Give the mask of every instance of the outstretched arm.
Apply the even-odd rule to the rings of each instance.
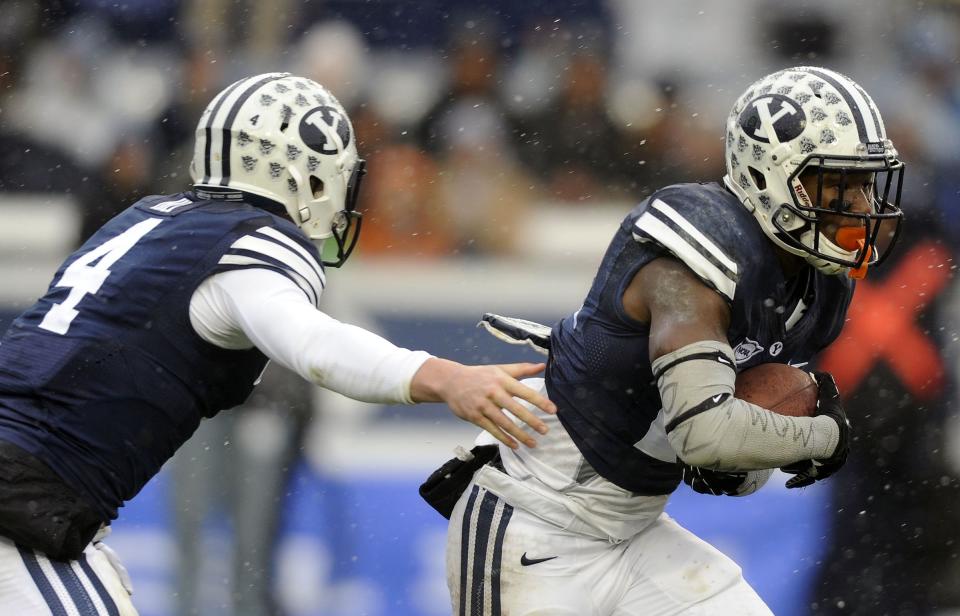
[[[447,403],[458,417],[482,427],[511,448],[518,448],[515,438],[529,447],[535,447],[535,440],[503,413],[502,409],[507,409],[517,418],[541,433],[546,433],[547,426],[513,397],[521,398],[550,414],[557,412],[555,405],[546,398],[516,379],[537,375],[543,370],[544,364],[523,363],[496,365],[466,366],[446,359],[432,358],[426,361],[414,377],[411,389],[412,398],[418,402],[442,401]]]
[[[517,447],[515,437],[532,447],[535,441],[500,410],[506,408],[539,432],[545,431],[546,425],[512,398],[517,395],[550,413],[556,412],[553,404],[515,379],[542,371],[542,364],[519,364],[500,366],[467,366],[447,360],[431,357],[428,353],[401,348],[365,329],[337,321],[315,308],[296,284],[280,274],[263,269],[248,269],[220,273],[204,281],[191,300],[190,317],[196,331],[205,340],[223,348],[258,348],[274,361],[296,372],[307,380],[357,400],[382,403],[447,402],[457,416],[488,430],[507,445]]]

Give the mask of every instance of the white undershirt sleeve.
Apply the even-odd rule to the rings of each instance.
[[[411,404],[410,385],[414,375],[430,355],[423,351],[413,351],[398,347],[381,337],[364,329],[338,321],[315,308],[297,285],[280,273],[254,268],[218,273],[205,280],[194,293],[190,306],[190,318],[195,331],[206,341],[225,349],[246,349],[255,346],[272,360],[314,383],[354,399],[367,402]]]

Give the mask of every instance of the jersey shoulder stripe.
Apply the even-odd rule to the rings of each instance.
[[[314,287],[305,279],[297,273],[277,260],[265,257],[259,258],[252,256],[245,256],[234,254],[227,254],[220,259],[217,270],[219,272],[243,269],[264,269],[276,272],[288,278],[299,287],[314,306],[319,306],[319,298]]]
[[[264,235],[285,245],[295,252],[303,259],[305,263],[311,267],[320,279],[322,285],[325,286],[325,274],[316,254],[316,247],[312,244],[308,244],[310,251],[304,246],[307,240],[303,239],[298,242],[286,234],[272,227],[265,226],[257,229],[256,233]]]
[[[280,272],[296,283],[304,292],[314,305],[318,305],[320,296],[325,285],[325,276],[317,257],[293,239],[273,228],[264,226],[235,240],[221,257],[218,263],[218,271],[259,267]]]
[[[637,218],[633,234],[635,239],[641,242],[654,241],[666,248],[730,301],[733,301],[740,275],[737,263],[727,255],[725,251],[703,233],[674,208],[661,199],[655,199],[647,210]]]

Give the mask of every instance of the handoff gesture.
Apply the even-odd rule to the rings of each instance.
[[[541,374],[545,367],[543,363],[525,363],[467,366],[453,361],[437,358],[426,361],[414,377],[411,387],[411,396],[415,402],[446,402],[457,417],[481,427],[506,445],[514,449],[519,447],[518,441],[529,447],[535,447],[536,442],[524,429],[504,413],[504,409],[541,434],[547,433],[547,426],[515,397],[528,402],[548,414],[556,414],[556,406],[543,395],[516,380]]]

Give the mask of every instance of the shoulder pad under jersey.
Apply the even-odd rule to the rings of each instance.
[[[325,275],[316,246],[294,226],[290,225],[265,225],[249,229],[234,240],[221,257],[215,271],[258,268],[275,271],[287,277],[300,287],[312,303],[317,307],[325,282]]]
[[[318,305],[325,282],[325,276],[317,246],[289,221],[265,210],[240,201],[198,199],[189,192],[167,197],[148,197],[135,204],[136,208],[155,216],[175,217],[184,225],[203,230],[209,234],[219,235],[225,243],[222,253],[214,267],[212,273],[242,269],[267,269],[279,273],[294,282],[314,305]],[[200,233],[194,233],[199,242]]]
[[[655,193],[638,207],[632,231],[635,239],[640,242],[652,242],[661,246],[683,262],[706,283],[722,295],[728,302],[732,302],[739,283],[748,267],[756,267],[765,258],[772,257],[770,244],[753,218],[734,196],[717,183],[705,184],[684,184],[667,187]]]

